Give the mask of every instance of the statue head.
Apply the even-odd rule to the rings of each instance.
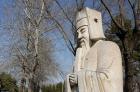
[[[85,40],[89,41],[89,40],[93,41],[91,40],[96,40],[100,39],[105,38],[103,31],[102,24],[102,22],[101,13],[95,10],[91,9],[90,9],[86,7],[86,8],[83,9],[77,13],[76,18],[76,26],[78,34],[78,36],[80,32],[80,36],[82,33],[82,35],[85,39]],[[80,39],[79,35],[78,38]]]

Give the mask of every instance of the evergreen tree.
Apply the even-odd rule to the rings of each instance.
[[[0,75],[0,92],[3,91],[14,92],[18,92],[18,88],[16,84],[16,80],[13,78],[12,78],[10,74],[2,73]]]

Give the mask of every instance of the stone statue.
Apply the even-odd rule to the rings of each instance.
[[[115,42],[107,41],[103,40],[105,37],[103,32],[102,23],[101,13],[95,10],[87,8],[85,8],[83,9],[77,13],[76,20],[76,24],[78,36],[79,45],[77,50],[76,52],[76,56],[75,60],[74,69],[73,73],[67,75],[66,84],[65,82],[66,88],[66,92],[123,92],[123,79],[122,66],[122,62],[120,50],[117,44],[113,43]]]

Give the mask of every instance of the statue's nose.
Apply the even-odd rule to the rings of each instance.
[[[79,32],[78,37],[79,38],[83,37],[82,36]]]

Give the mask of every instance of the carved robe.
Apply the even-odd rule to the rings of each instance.
[[[123,92],[123,82],[122,67],[122,63],[120,50],[118,46],[114,43],[110,41],[107,41],[99,40],[92,46],[86,56],[84,61],[82,61],[83,66],[81,69],[81,70],[74,72],[77,76],[78,77],[78,81],[77,86],[74,87],[74,88],[70,86],[69,79],[69,75],[67,76],[66,87],[66,92]],[[74,65],[78,65],[78,63],[79,62],[76,62],[77,64]]]

